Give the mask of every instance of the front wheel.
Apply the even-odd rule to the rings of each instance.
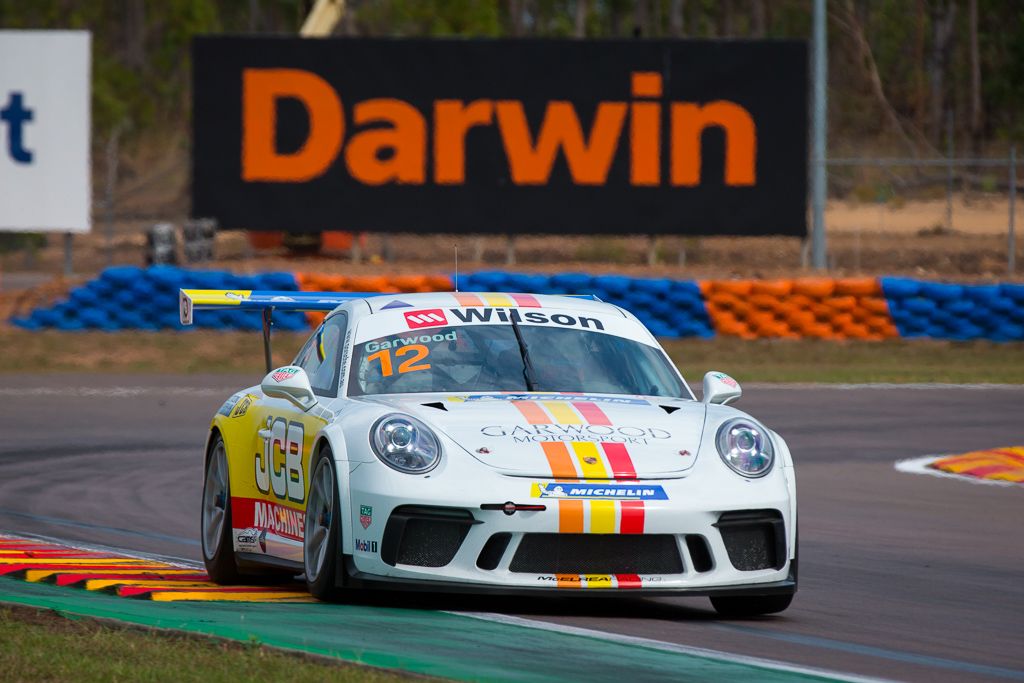
[[[320,600],[330,601],[337,600],[341,594],[335,582],[340,570],[344,573],[344,568],[339,566],[339,554],[341,518],[341,503],[331,450],[325,446],[318,454],[311,479],[305,521],[303,548],[304,567],[307,587],[312,596]]]
[[[233,544],[231,539],[232,529],[228,468],[225,445],[222,437],[218,433],[211,444],[207,461],[202,500],[201,523],[201,537],[204,563],[208,575],[213,582],[221,584],[237,583],[240,578],[235,559]]]

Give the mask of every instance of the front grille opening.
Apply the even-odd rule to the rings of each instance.
[[[719,529],[731,563],[739,571],[752,571],[772,568],[779,569],[784,565],[785,555],[785,531],[781,513],[776,510],[749,510],[723,513],[715,526]]]
[[[512,536],[509,532],[500,532],[492,535],[488,540],[481,551],[476,563],[478,568],[486,570],[493,570],[499,565],[501,560],[504,555]]]
[[[432,508],[420,506],[403,506],[396,509],[388,519],[381,545],[381,559],[389,565],[403,564],[426,567],[442,567],[448,565],[454,558],[466,537],[471,525],[478,523],[467,510],[444,508]]]
[[[710,571],[713,567],[713,562],[709,546],[706,539],[700,535],[686,535],[686,543],[694,570],[699,573]]]
[[[675,537],[671,535],[555,534],[525,534],[520,542],[509,568],[511,572],[543,574],[680,574],[684,568]]]

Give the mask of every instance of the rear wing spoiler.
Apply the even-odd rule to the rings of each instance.
[[[328,312],[351,300],[380,295],[377,293],[272,291],[179,289],[179,318],[182,325],[193,325],[194,311],[223,309],[240,310],[259,310],[262,314],[262,327],[264,346],[264,356],[267,372],[273,369],[271,343],[272,316],[274,309],[288,311],[319,311]]]
[[[275,309],[285,311],[319,311],[328,312],[351,300],[387,295],[379,292],[324,292],[290,291],[222,290],[179,289],[179,317],[182,325],[192,325],[195,310],[261,310],[265,360],[267,371],[273,370],[270,333],[272,325],[272,314]],[[601,301],[595,295],[564,295],[569,297]]]
[[[272,291],[180,289],[179,304],[180,321],[182,325],[193,325],[193,313],[197,310],[214,310],[218,309],[249,310],[323,311],[327,312],[351,300],[381,295],[375,293]]]

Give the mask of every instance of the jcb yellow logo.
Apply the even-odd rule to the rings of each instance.
[[[305,483],[302,465],[302,454],[304,438],[304,428],[301,422],[289,421],[282,417],[267,417],[267,429],[259,431],[264,443],[263,451],[255,453],[255,480],[257,488],[263,494],[272,494],[280,499],[303,504],[305,495]]]

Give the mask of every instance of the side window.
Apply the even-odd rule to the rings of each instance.
[[[339,368],[339,359],[347,325],[347,317],[343,312],[330,318],[318,328],[297,355],[294,364],[303,368],[309,377],[314,392],[319,395],[336,396],[336,386]]]

